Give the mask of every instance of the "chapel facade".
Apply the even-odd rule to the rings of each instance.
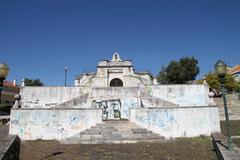
[[[94,73],[87,73],[79,74],[81,75],[75,77],[74,84],[76,86],[87,86],[92,88],[99,87],[135,87],[141,85],[139,84],[146,85],[153,85],[155,81],[152,75],[148,72],[137,72],[135,71],[131,60],[121,60],[121,59],[118,53],[114,53],[111,60],[103,60],[98,63],[97,67],[97,71]]]

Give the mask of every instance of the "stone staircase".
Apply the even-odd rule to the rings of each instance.
[[[79,106],[85,103],[87,103],[88,98],[89,94],[88,93],[83,95],[82,95],[69,100],[69,101],[64,102],[55,106],[54,108],[74,108],[74,106]]]
[[[233,95],[229,95],[225,96],[227,97],[228,110],[229,114],[229,119],[232,120],[240,120],[240,102],[239,98]],[[224,108],[223,99],[222,97],[218,97],[213,99],[216,104],[219,108],[219,112],[220,120],[225,120],[225,113]]]
[[[141,99],[143,107],[147,106],[148,107],[160,107],[169,108],[178,106],[180,106],[176,104],[162,99],[160,98],[155,97],[145,93],[142,93],[141,95]]]
[[[113,120],[111,121],[105,121],[102,123],[98,124],[95,126],[69,138],[68,139],[63,141],[62,143],[69,144],[98,144],[117,143],[128,143],[149,142],[156,142],[163,141],[164,139],[165,138],[144,128],[142,128],[127,120]]]

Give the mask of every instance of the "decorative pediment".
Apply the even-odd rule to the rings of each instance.
[[[117,62],[122,61],[118,53],[116,53],[118,52],[114,53],[111,61],[113,62]]]

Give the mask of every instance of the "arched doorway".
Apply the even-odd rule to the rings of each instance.
[[[123,87],[123,81],[122,80],[118,78],[113,78],[115,79],[112,79],[110,83],[110,87]]]

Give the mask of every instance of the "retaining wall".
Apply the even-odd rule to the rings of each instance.
[[[128,98],[139,98],[140,96],[140,92],[139,87],[100,87],[98,88],[92,88],[91,91],[91,98],[94,99],[109,99],[113,98],[117,99]]]
[[[35,87],[25,86],[27,87],[21,87],[20,93],[21,97],[21,104],[22,108],[50,108],[62,103],[70,100],[79,96],[84,95],[84,89],[81,87],[47,87],[43,86]]]
[[[209,91],[209,87],[206,85],[158,85],[156,86],[149,86],[149,92],[152,96],[160,98],[167,101],[171,102],[180,106],[208,106],[211,102],[211,101],[208,95]]]
[[[176,137],[193,137],[203,135],[211,136],[209,135],[213,132],[220,132],[220,125],[219,118],[218,107],[183,107],[181,108],[166,108],[168,109],[160,108],[139,108],[130,110],[130,121],[131,121],[140,126],[146,128],[167,138]]]
[[[136,99],[140,100],[141,96],[145,94],[176,104],[180,106],[207,106],[212,102],[208,96],[208,90],[209,90],[207,85],[157,85],[155,86],[150,86],[128,87],[106,87],[94,88],[87,90],[82,87],[22,87],[20,92],[21,96],[21,104],[22,108],[51,108],[57,105],[88,93],[87,103],[80,106],[75,106],[81,108],[91,108],[91,100],[100,100],[123,99]],[[163,107],[161,106],[155,106],[158,107]]]
[[[12,109],[11,112],[10,125],[10,129],[9,134],[13,135],[17,135],[23,140],[34,140],[38,139],[49,140],[63,140],[97,124],[102,122],[102,109],[39,109],[35,108],[33,109]]]

